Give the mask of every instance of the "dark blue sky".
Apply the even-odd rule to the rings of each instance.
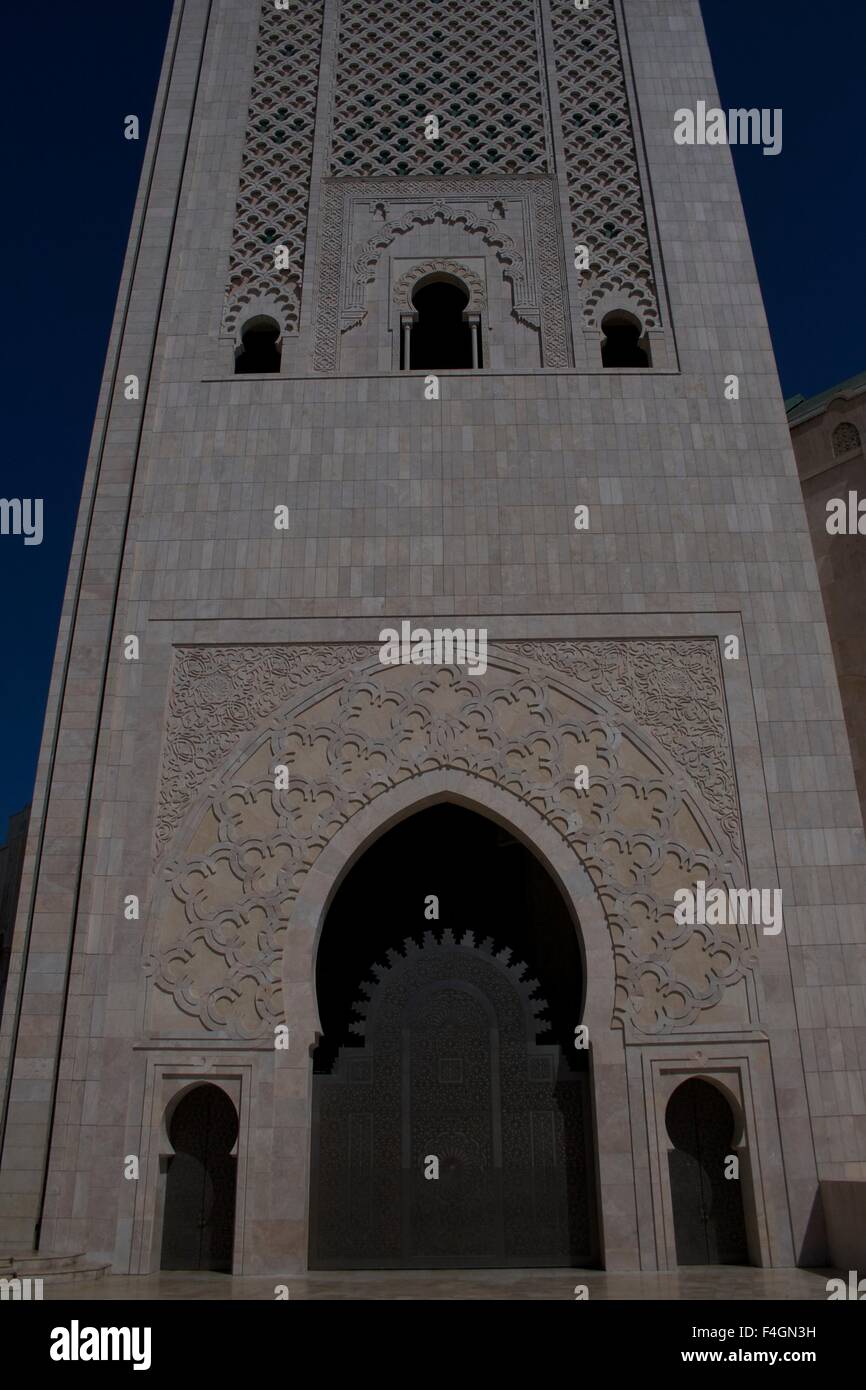
[[[3,17],[2,130],[6,215],[0,228],[5,274],[2,384],[4,441],[0,496],[44,498],[46,535],[41,546],[24,547],[19,537],[0,537],[3,758],[0,764],[0,840],[8,817],[30,799],[71,540],[103,362],[144,145],[123,140],[123,117],[139,113],[146,134],[171,6],[170,0],[125,4],[110,0],[42,0],[37,4],[9,4]],[[784,151],[773,159],[751,148],[734,155],[785,392],[810,394],[866,368],[866,278],[863,271],[866,201],[863,172],[866,4],[846,0],[702,0],[723,105],[784,108]]]

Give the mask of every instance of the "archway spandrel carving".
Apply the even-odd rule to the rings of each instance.
[[[567,299],[557,185],[549,176],[520,178],[499,176],[468,179],[459,177],[384,179],[328,178],[323,181],[314,358],[316,372],[337,371],[341,334],[362,322],[366,314],[366,291],[383,256],[396,241],[414,228],[440,224],[457,228],[478,239],[500,266],[502,275],[511,284],[513,317],[541,331],[546,367],[567,367],[571,361],[570,332],[565,310]],[[380,209],[385,220],[359,237],[352,230],[357,217],[364,224],[361,209]],[[503,231],[500,225],[507,204],[513,209],[515,237]]]
[[[548,641],[514,643],[517,652],[574,678],[590,688],[651,733],[700,788],[724,828],[738,857],[742,851],[739,814],[717,643],[712,640],[674,639],[667,641],[578,642]]]
[[[356,813],[402,784],[416,781],[422,798],[425,774],[451,768],[474,779],[483,805],[485,782],[516,799],[552,827],[590,873],[607,916],[623,999],[610,1009],[642,1032],[663,1033],[692,1023],[753,967],[748,943],[731,927],[703,928],[687,952],[672,921],[674,889],[702,877],[711,885],[737,882],[739,869],[727,831],[726,780],[719,771],[701,787],[696,750],[710,744],[719,760],[726,727],[720,686],[712,687],[712,651],[686,654],[671,678],[671,643],[498,643],[485,675],[471,677],[457,668],[380,667],[375,647],[187,649],[178,653],[164,772],[172,796],[160,804],[174,811],[181,790],[194,805],[163,867],[164,886],[151,917],[160,924],[151,948],[152,995],[171,996],[182,1015],[231,1036],[266,1036],[280,1020],[279,965],[295,900],[315,859]],[[589,772],[589,793],[574,790],[575,748]],[[276,790],[271,770],[278,760],[289,766],[289,788]],[[702,699],[700,718],[693,730],[681,727],[686,709]],[[649,963],[657,981],[645,998],[643,980]]]
[[[260,720],[266,718],[295,692],[370,656],[370,647],[341,644],[299,644],[276,646],[257,645],[176,647],[171,676],[155,837],[155,852],[162,852],[189,807],[198,788]]]

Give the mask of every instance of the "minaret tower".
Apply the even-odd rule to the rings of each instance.
[[[779,1266],[829,1261],[840,1227],[862,1245],[866,1148],[863,1106],[863,833],[832,657],[765,316],[728,148],[675,140],[676,112],[718,101],[697,0],[176,0],[95,423],[48,706],[2,1029],[0,1240],[100,1257],[120,1274],[192,1267],[287,1275],[311,1268],[585,1265],[648,1271],[729,1260]]]

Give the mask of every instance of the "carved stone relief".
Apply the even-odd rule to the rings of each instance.
[[[544,365],[562,367],[571,365],[565,308],[567,302],[556,186],[552,179],[539,178],[331,179],[323,181],[314,362],[316,371],[337,371],[340,334],[362,322],[367,312],[367,293],[382,255],[411,228],[441,222],[474,236],[494,255],[512,289],[513,315],[522,322],[540,328]]]
[[[162,851],[190,806],[198,788],[248,732],[288,700],[293,693],[370,656],[370,647],[335,644],[294,644],[290,646],[263,645],[183,647],[175,650],[155,833],[155,853]]]
[[[673,892],[699,879],[718,886],[742,884],[737,810],[715,641],[500,643],[491,651],[487,674],[471,679],[455,668],[380,667],[375,649],[341,645],[179,649],[169,706],[160,823],[164,841],[189,805],[182,828],[160,866],[151,917],[149,1030],[159,1036],[207,1032],[238,1038],[265,1037],[281,1019],[280,964],[295,898],[310,867],[331,838],[357,811],[400,784],[432,770],[453,768],[476,779],[481,807],[486,783],[521,800],[552,826],[588,870],[606,913],[618,980],[612,1016],[643,1035],[663,1034],[689,1026],[711,1009],[714,1023],[743,1026],[754,1019],[746,982],[754,966],[752,932],[744,927],[683,927],[673,921]],[[275,791],[273,769],[278,762],[289,767],[289,789]],[[590,793],[575,792],[574,767],[589,767]]]
[[[619,642],[571,642],[553,641],[516,643],[516,650],[581,682],[651,733],[700,788],[708,804],[717,817],[738,857],[742,857],[737,797],[724,701],[721,697],[722,680],[717,643],[707,641],[673,640],[668,642],[631,640]]]
[[[471,268],[458,261],[440,258],[425,261],[415,264],[402,274],[394,287],[393,302],[400,312],[407,314],[413,312],[412,296],[418,283],[429,277],[448,276],[460,280],[470,295],[464,313],[479,314],[484,310],[486,300],[485,287],[481,276]]]
[[[359,0],[341,0],[335,72],[319,102],[324,0],[296,0],[285,10],[263,0],[240,178],[223,322],[224,333],[237,339],[245,316],[269,312],[289,337],[299,332],[318,103],[330,129],[329,177],[323,185],[326,214],[318,280],[319,313],[326,315],[315,345],[316,370],[336,371],[339,332],[359,322],[372,263],[353,264],[362,247],[334,247],[351,192],[370,198],[405,187],[434,194],[460,218],[478,216],[471,200],[531,186],[532,224],[523,228],[522,250],[488,233],[513,287],[515,316],[542,332],[545,366],[570,367],[563,309],[566,294],[559,244],[561,239],[542,33],[548,8],[554,53],[546,65],[558,88],[564,168],[557,171],[567,182],[574,240],[589,247],[592,264],[580,287],[585,321],[594,330],[608,300],[635,310],[647,330],[660,326],[659,299],[614,1],[597,0],[585,11],[576,12],[572,0],[476,0],[424,0],[428,16],[407,0],[389,0],[381,13]],[[425,122],[431,112],[441,123],[442,139],[426,139]],[[280,244],[288,253],[288,266],[276,269],[273,249]],[[533,246],[538,246],[537,282],[528,264]],[[399,214],[390,240],[404,231]],[[328,189],[335,182],[346,186],[343,195]],[[419,47],[419,31],[431,41]]]

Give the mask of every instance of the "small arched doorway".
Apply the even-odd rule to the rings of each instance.
[[[442,802],[406,818],[369,847],[347,874],[328,912],[317,957],[317,989],[323,1035],[314,1055],[310,1260],[311,1268],[428,1268],[596,1264],[598,1257],[588,1056],[573,1046],[583,998],[580,948],[574,925],[552,876],[526,847],[485,816]]]
[[[241,346],[235,357],[235,374],[262,374],[279,372],[281,363],[280,340],[280,329],[275,320],[266,316],[257,316],[244,325],[241,336]]]
[[[409,331],[408,360],[403,362],[404,369],[435,371],[469,369],[482,366],[480,335],[478,323],[471,323],[463,316],[469,302],[469,293],[462,284],[441,278],[423,281],[414,291],[411,300],[417,316]]]
[[[196,1086],[181,1097],[169,1118],[168,1133],[173,1152],[167,1163],[160,1269],[166,1270],[207,1270],[232,1273],[236,1186],[236,1159],[232,1152],[238,1137],[238,1117],[234,1105],[222,1089],[209,1083]]]
[[[691,1078],[677,1087],[666,1106],[666,1127],[673,1146],[668,1155],[678,1265],[749,1264],[749,1256],[740,1177],[726,1177],[727,1160],[731,1158],[736,1122],[730,1103],[718,1088],[702,1078]]]

